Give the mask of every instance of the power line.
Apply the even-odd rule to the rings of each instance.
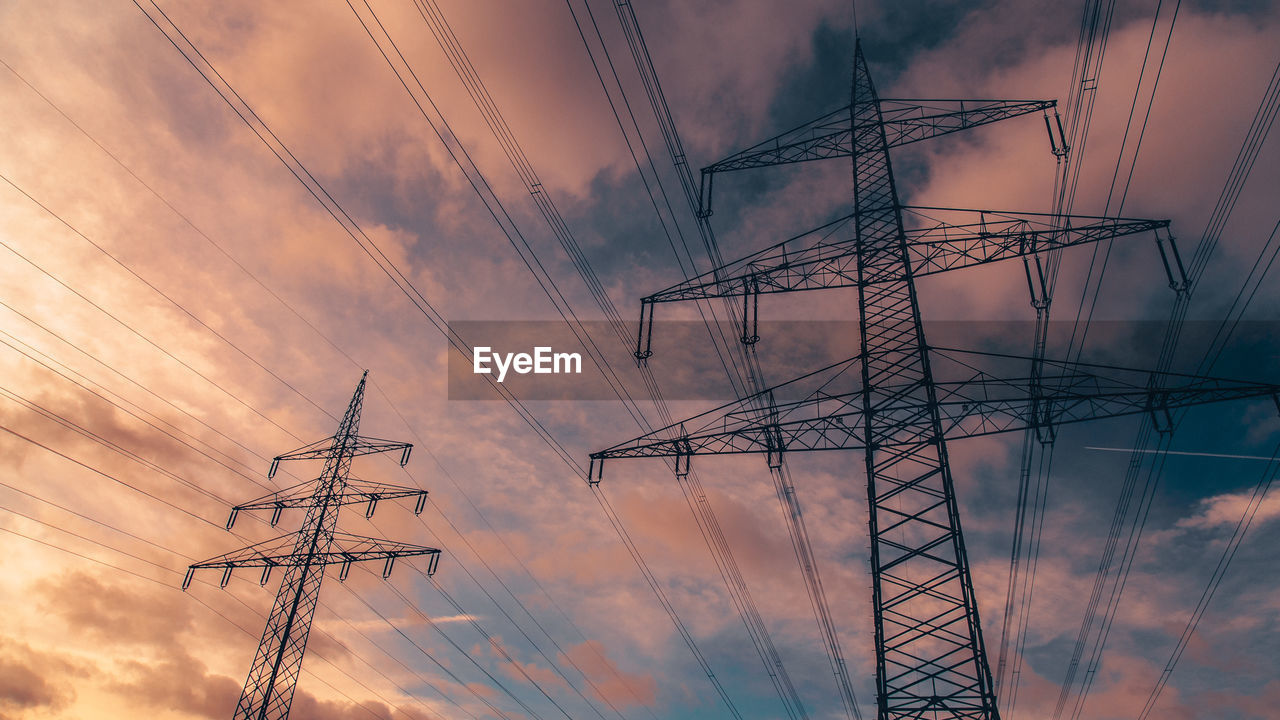
[[[438,8],[425,3],[417,7],[481,112],[554,233],[560,241],[589,288],[599,285],[589,264],[536,174]],[[524,261],[530,272],[545,271],[526,241],[440,112],[409,63],[367,2],[364,6],[426,100],[426,105],[418,101],[405,77],[355,7],[348,3],[424,117],[434,130],[517,251],[523,246],[536,262]],[[705,503],[695,506],[691,503],[696,518],[754,643],[776,685],[788,713],[794,716],[793,709],[803,717],[802,707],[788,679],[760,617],[722,537],[717,543],[718,524]],[[593,294],[625,344],[627,335],[607,297],[602,292]],[[539,278],[544,290],[553,301],[548,285],[566,306],[559,313],[572,328],[578,319],[549,276],[545,283]],[[670,418],[655,381],[645,368],[641,368],[650,392],[664,417]],[[652,430],[637,407],[631,414],[641,426]],[[460,153],[452,149],[456,143]]]
[[[104,146],[95,138],[90,134],[66,113],[49,99],[47,96],[42,93],[24,77],[13,68],[6,63],[0,60],[7,68],[25,84],[38,96],[47,104],[51,106],[56,111],[61,115],[74,127],[82,134],[120,166],[131,176],[136,180],[153,195],[158,199],[203,238],[212,245],[231,262],[239,269],[246,274],[267,292],[273,298],[305,323],[309,327],[314,331],[332,347],[354,364],[356,364],[354,360],[344,351],[339,347],[330,339],[326,336],[312,323],[303,316],[295,309],[256,276],[247,269],[243,264],[238,261],[220,245],[210,237],[190,220],[189,218],[175,207],[157,191],[140,177],[127,165],[117,156]],[[137,277],[154,290],[168,299],[163,292],[159,291],[155,286],[147,282],[139,276]],[[537,622],[536,618],[529,614],[527,608],[524,608],[523,604],[520,604],[521,608],[525,610],[526,614],[541,628],[541,624]],[[231,343],[226,338],[218,334],[202,322],[200,323],[210,330],[216,335],[225,342]],[[124,268],[136,276],[138,275],[133,272],[131,268],[121,263]],[[500,583],[503,584],[504,590],[506,587],[505,583],[502,583],[501,579],[494,575],[495,579]],[[246,355],[246,357],[260,366],[262,365],[254,359]],[[304,398],[314,406],[314,402],[304,396]],[[514,598],[519,605],[520,601],[512,594],[513,600]],[[555,644],[555,640],[548,635],[549,639]],[[116,257],[108,255],[114,260],[119,261]],[[523,630],[516,625],[517,629],[523,633]],[[459,537],[465,541],[465,537],[460,535]],[[102,248],[95,243],[94,242],[95,247]],[[271,374],[275,377],[280,378],[273,373]],[[586,678],[590,684],[590,678]],[[558,650],[560,645],[556,644]],[[187,315],[192,315],[188,311]],[[475,580],[474,576],[471,576],[473,580]],[[241,355],[245,355],[242,351]],[[125,412],[129,412],[127,408]],[[509,615],[507,619],[511,619]],[[469,570],[467,575],[470,575]],[[488,566],[486,562],[486,569]],[[571,658],[568,659],[572,662]],[[185,310],[185,308],[179,308]],[[29,320],[31,318],[25,318]],[[61,336],[57,336],[61,339]],[[281,382],[285,382],[282,379]],[[536,648],[536,643],[534,645]],[[469,542],[468,545],[470,547]],[[508,591],[510,593],[509,588]]]
[[[454,350],[465,355],[466,342],[446,322],[439,312],[322,185],[293,154],[182,31],[154,1],[148,1],[159,17],[151,14],[138,0],[134,0],[135,6],[219,96],[339,225],[343,230],[396,286],[437,330],[441,332]],[[571,471],[585,478],[585,470],[542,424],[504,385],[500,384],[489,374],[485,379],[537,434]],[[161,24],[161,18],[169,29]]]
[[[285,433],[292,435],[275,421],[249,405],[236,395],[147,337],[130,325],[66,283],[15,249],[8,243],[0,239],[0,245],[41,273],[98,310],[116,323],[120,325],[166,356],[205,381]],[[0,178],[25,196],[35,201],[7,177],[0,173]],[[66,224],[62,219],[42,205],[40,206],[60,221]],[[72,229],[79,236],[79,231]]]
[[[93,523],[119,533],[127,535],[163,551],[167,553],[176,555],[187,560],[191,559],[190,557],[174,551],[168,548],[151,541],[145,539],[97,519],[71,509],[47,499],[18,488],[3,484],[10,489],[37,500],[76,515]],[[120,480],[113,475],[81,461],[70,457],[50,448],[45,444],[17,433],[7,428],[0,427],[0,430],[4,430],[24,440],[63,458],[79,465],[97,474],[129,487],[133,486]],[[125,552],[135,559],[143,561],[161,568],[169,572],[181,575],[181,571],[171,569],[165,566],[160,566],[153,562]],[[155,466],[150,469],[171,478],[178,478],[171,471],[161,466]],[[127,451],[112,444],[107,444],[105,440],[101,440],[109,448],[121,454],[128,456]],[[56,418],[63,424],[73,425],[74,423],[59,415],[55,414]],[[166,505],[183,512],[189,512],[180,507],[162,500]],[[222,529],[220,524],[205,520],[205,524]],[[214,496],[224,507],[230,506],[228,502]],[[23,515],[24,517],[43,524],[48,524],[38,519]],[[326,637],[331,641],[341,645],[340,642],[325,633]],[[88,538],[76,534],[76,536],[91,542],[95,542]],[[369,638],[360,630],[360,634],[368,640]],[[373,669],[381,674],[374,666],[368,665]],[[434,688],[428,680],[427,685]],[[370,640],[376,646],[377,644]],[[264,523],[266,521],[259,521]],[[116,548],[109,548],[114,550]],[[149,496],[153,496],[147,493]],[[64,530],[63,528],[57,528]]]

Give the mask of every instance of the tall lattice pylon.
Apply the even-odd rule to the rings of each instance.
[[[415,514],[422,512],[427,491],[359,480],[349,477],[353,457],[375,453],[401,452],[400,465],[408,462],[412,444],[359,436],[358,432],[367,374],[365,370],[335,435],[274,458],[268,476],[274,476],[281,460],[324,460],[322,474],[312,483],[299,485],[233,508],[226,527],[230,530],[241,510],[272,510],[271,525],[275,525],[284,509],[305,508],[306,514],[299,531],[189,566],[183,585],[186,590],[196,569],[222,568],[221,584],[225,588],[235,568],[261,568],[260,582],[265,585],[273,568],[284,567],[284,575],[233,717],[237,720],[282,720],[289,715],[326,566],[340,564],[340,579],[345,579],[353,562],[383,559],[383,578],[388,577],[396,557],[429,556],[427,574],[435,573],[440,553],[438,549],[339,533],[336,529],[339,511],[343,505],[365,503],[367,517],[371,517],[379,499],[416,498]]]
[[[856,47],[850,105],[703,168],[702,213],[709,216],[711,186],[715,173],[838,157],[850,157],[853,168],[853,213],[643,299],[636,355],[643,363],[651,354],[653,312],[657,303],[742,295],[744,301],[742,342],[758,341],[754,305],[762,294],[842,287],[858,288],[861,353],[853,358],[592,455],[591,482],[600,482],[607,458],[674,456],[677,472],[688,472],[691,455],[765,452],[774,466],[785,451],[858,448],[864,450],[869,509],[878,718],[907,719],[998,718],[996,696],[982,634],[947,451],[947,439],[1034,428],[1048,441],[1056,424],[1146,412],[1163,428],[1173,408],[1208,402],[1280,394],[1280,386],[1022,358],[973,351],[933,349],[925,341],[915,277],[1020,257],[1035,293],[1041,252],[1146,232],[1154,232],[1174,288],[1181,272],[1167,221],[909,207],[900,203],[890,160],[890,148],[1025,114],[1043,111],[1054,152],[1066,152],[1047,115],[1054,101],[950,100],[889,100],[878,98],[859,43]],[[1030,365],[1028,376],[983,369],[981,364]],[[934,376],[939,366],[961,377],[943,381]]]

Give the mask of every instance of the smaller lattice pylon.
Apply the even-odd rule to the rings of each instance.
[[[427,556],[427,575],[436,572],[440,549],[341,533],[336,530],[339,511],[345,505],[365,503],[365,518],[371,517],[379,499],[416,498],[415,515],[422,511],[428,491],[350,478],[350,466],[354,456],[399,451],[401,466],[407,464],[412,444],[359,436],[358,431],[367,375],[365,371],[335,434],[273,459],[268,477],[274,476],[281,460],[324,459],[324,470],[315,480],[233,507],[226,527],[231,529],[241,510],[271,510],[271,526],[277,524],[283,509],[298,508],[306,512],[301,528],[295,533],[264,541],[190,566],[183,581],[184,590],[189,587],[196,569],[221,569],[221,586],[226,587],[235,568],[261,568],[260,583],[265,585],[275,567],[283,568],[284,575],[233,718],[248,720],[283,720],[288,717],[326,567],[339,564],[339,580],[345,580],[353,563],[383,560],[382,577],[388,577],[397,558]]]

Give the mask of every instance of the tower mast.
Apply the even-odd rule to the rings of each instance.
[[[367,502],[366,517],[371,517],[379,499],[416,497],[415,514],[422,511],[427,491],[350,478],[351,461],[358,455],[400,451],[402,467],[408,461],[412,444],[363,437],[358,434],[368,370],[364,372],[334,435],[273,459],[268,477],[274,476],[281,460],[323,459],[323,471],[310,487],[302,484],[233,508],[227,526],[230,530],[241,510],[271,509],[273,527],[285,508],[306,509],[301,528],[291,536],[286,535],[190,566],[182,587],[188,587],[197,569],[217,568],[223,570],[221,584],[225,588],[235,567],[262,568],[260,582],[265,585],[273,568],[284,567],[284,575],[233,716],[234,720],[284,720],[289,714],[327,565],[340,564],[340,579],[345,579],[353,562],[383,559],[383,578],[388,577],[396,557],[429,556],[428,573],[433,575],[441,552],[437,549],[338,533],[337,519],[342,505]]]

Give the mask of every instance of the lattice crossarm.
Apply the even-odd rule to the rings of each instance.
[[[876,263],[848,235],[847,225],[857,216],[849,214],[643,298],[636,356],[644,360],[651,356],[653,311],[655,304],[716,298],[746,296],[902,282],[906,272],[897,253],[889,253]],[[1045,252],[1143,234],[1168,229],[1169,220],[1100,217],[1083,215],[1058,217],[1034,213],[927,207],[903,208],[924,224],[907,230],[904,241],[911,275],[924,276],[1006,260],[1031,257]],[[857,266],[859,252],[864,253],[864,276],[858,277]],[[946,221],[931,218],[941,213]]]
[[[326,438],[273,458],[268,477],[273,478],[281,461],[301,460],[328,459],[341,453],[347,458],[378,453],[401,452],[400,466],[406,465],[413,447],[412,443],[385,440],[362,436],[351,436],[340,446],[335,437]]]
[[[1056,100],[985,100],[981,99],[953,100],[888,99],[882,97],[879,102],[887,146],[892,148],[1036,112],[1045,112],[1056,107]]]

